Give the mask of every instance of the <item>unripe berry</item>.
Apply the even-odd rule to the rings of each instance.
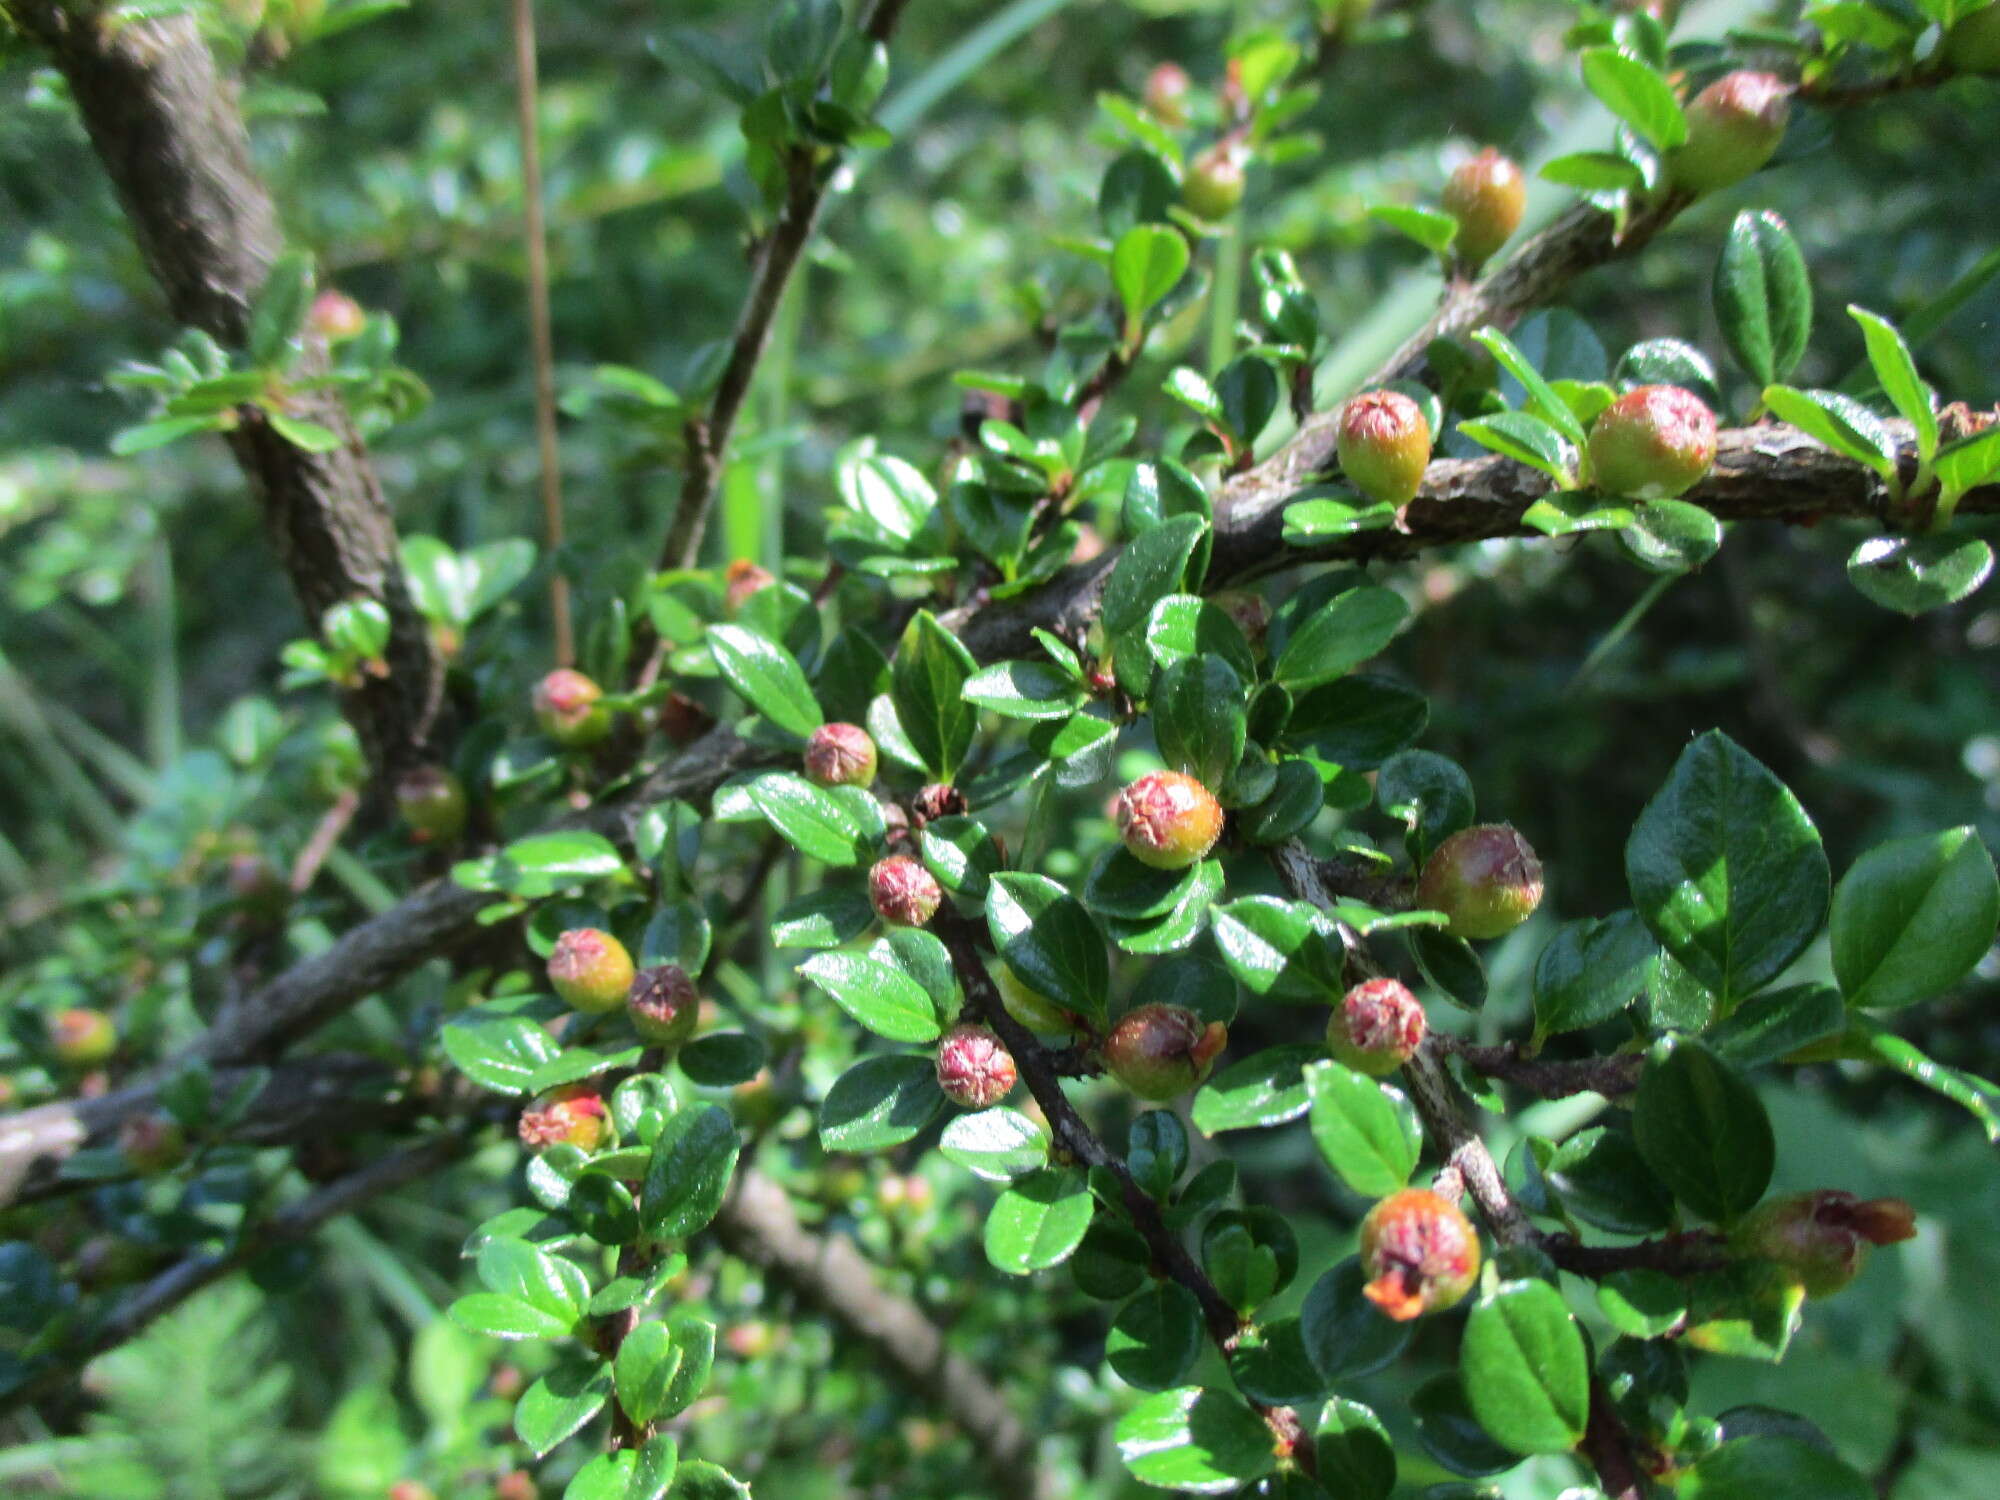
[[[1704,478],[1712,469],[1718,448],[1714,413],[1697,397],[1682,387],[1646,384],[1622,394],[1596,418],[1587,440],[1594,484],[1608,493],[1642,500],[1678,497]]]
[[[2000,75],[2000,5],[1989,5],[1958,20],[1948,34],[1944,49],[1945,60],[1952,69],[1962,72]]]
[[[1475,268],[1489,259],[1517,229],[1525,212],[1526,187],[1520,165],[1494,148],[1488,146],[1452,172],[1442,193],[1442,206],[1459,224],[1453,248],[1459,260]]]
[[[1158,64],[1148,76],[1143,96],[1146,109],[1161,123],[1172,128],[1184,127],[1188,122],[1187,101],[1192,82],[1184,68],[1170,61]]]
[[[1337,435],[1337,453],[1347,479],[1368,498],[1397,506],[1405,505],[1418,493],[1430,458],[1433,438],[1423,410],[1407,396],[1392,390],[1373,390],[1350,399],[1342,410]]]
[[[809,780],[822,787],[851,785],[865,787],[874,781],[878,763],[877,748],[871,736],[862,727],[849,723],[828,723],[815,730],[808,740],[804,753],[804,773]]]
[[[731,614],[735,614],[752,595],[776,581],[770,571],[750,560],[739,558],[729,564],[725,571],[725,604]]]
[[[1364,1218],[1360,1236],[1360,1257],[1367,1278],[1363,1293],[1394,1321],[1405,1321],[1450,1307],[1462,1299],[1474,1284],[1482,1259],[1478,1236],[1461,1208],[1426,1188],[1405,1188],[1379,1201]]]
[[[1146,1003],[1126,1013],[1111,1029],[1103,1045],[1103,1059],[1110,1074],[1140,1099],[1152,1102],[1168,1102],[1203,1082],[1227,1042],[1227,1029],[1222,1022],[1203,1023],[1194,1012],[1180,1007]]]
[[[517,1125],[521,1143],[537,1151],[557,1144],[573,1145],[586,1152],[593,1152],[608,1141],[611,1131],[604,1099],[593,1086],[581,1083],[559,1087],[536,1098],[523,1112]]]
[[[936,913],[943,899],[943,891],[936,879],[920,861],[907,855],[893,855],[878,861],[870,870],[868,880],[870,900],[876,913],[886,922],[896,926],[921,927],[928,923]]]
[[[546,675],[536,686],[533,693],[533,710],[542,732],[559,745],[568,748],[582,748],[597,744],[608,736],[612,726],[610,712],[601,706],[602,690],[591,678],[571,668],[559,668]]]
[[[1141,776],[1120,791],[1113,812],[1125,848],[1136,858],[1155,869],[1182,869],[1203,859],[1217,843],[1223,828],[1224,814],[1219,801],[1207,787],[1193,777],[1177,771],[1154,771]]]
[[[86,1008],[69,1008],[55,1013],[48,1019],[47,1030],[50,1048],[57,1060],[65,1067],[81,1071],[95,1067],[109,1060],[115,1053],[118,1043],[116,1028],[108,1016],[97,1010]]]
[[[1011,970],[1001,968],[995,978],[1004,1009],[1017,1022],[1032,1031],[1044,1035],[1073,1036],[1084,1030],[1084,1024],[1077,1015],[1024,984]]]
[[[596,928],[584,928],[567,930],[559,936],[548,961],[547,973],[559,997],[576,1010],[602,1014],[616,1008],[625,1001],[635,979],[635,967],[629,952],[617,938]]]
[[[643,1041],[663,1047],[677,1047],[693,1037],[700,1015],[701,999],[693,982],[681,965],[667,963],[640,970],[630,987],[626,1005],[635,1030]]]
[[[1704,89],[1686,106],[1687,134],[1685,142],[1671,153],[1671,177],[1677,187],[1695,193],[1713,192],[1751,175],[1771,159],[1784,137],[1792,87],[1774,74],[1741,70],[1727,74]]]
[[[320,292],[312,303],[308,316],[308,328],[329,344],[344,342],[360,335],[366,327],[366,314],[355,300],[338,290],[328,289]]]
[[[1520,924],[1536,909],[1543,895],[1542,867],[1530,845],[1508,824],[1488,824],[1463,829],[1441,842],[1424,865],[1417,884],[1415,905],[1447,915],[1447,931],[1454,937],[1479,940],[1497,938]]]
[[[1349,989],[1330,1017],[1325,1037],[1331,1056],[1356,1071],[1375,1077],[1385,1076],[1413,1058],[1426,1035],[1426,1014],[1416,996],[1400,981],[1387,977],[1368,980]]]
[[[450,771],[438,766],[419,766],[403,773],[397,780],[395,794],[398,813],[416,842],[448,844],[455,841],[463,831],[467,816],[467,800],[462,781]]]
[[[126,1121],[119,1131],[118,1146],[125,1163],[136,1173],[149,1176],[169,1171],[186,1158],[187,1142],[182,1126],[170,1115],[153,1113],[137,1116]]]
[[[1212,222],[1227,218],[1243,200],[1248,155],[1241,146],[1226,142],[1220,142],[1194,158],[1188,167],[1182,186],[1183,205],[1201,219]]]
[[[1914,1212],[1906,1201],[1894,1198],[1863,1200],[1845,1191],[1823,1190],[1795,1194],[1765,1202],[1750,1214],[1731,1236],[1732,1247],[1742,1254],[1776,1264],[1812,1298],[1826,1297],[1844,1288],[1861,1269],[1869,1247],[1911,1239],[1915,1235]]]
[[[968,1024],[954,1027],[941,1038],[936,1056],[936,1077],[941,1090],[953,1104],[970,1109],[986,1109],[996,1104],[1012,1090],[1018,1078],[1016,1063],[994,1032],[982,1026]]]
[[[255,932],[273,929],[283,920],[293,894],[285,878],[272,861],[260,853],[239,851],[229,857],[225,879],[227,890],[237,907],[237,925]]]

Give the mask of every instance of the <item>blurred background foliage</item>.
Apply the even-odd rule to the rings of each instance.
[[[234,470],[213,438],[120,460],[106,446],[134,410],[103,378],[175,337],[56,79],[19,50],[0,78],[0,998],[17,1018],[80,1002],[121,1007],[129,1037],[184,1029],[213,999],[197,916],[221,896],[216,854],[253,845],[284,861],[311,835],[342,739],[324,692],[279,693],[278,648],[305,631]],[[1692,731],[1719,724],[1787,780],[1823,829],[1836,870],[1881,838],[1969,821],[2000,844],[2000,607],[1989,597],[1909,622],[1863,604],[1841,572],[1858,533],[1740,527],[1716,562],[1676,583],[1589,665],[1650,581],[1599,543],[1483,544],[1392,571],[1423,612],[1387,661],[1433,699],[1428,745],[1468,767],[1485,811],[1527,829],[1551,872],[1545,913],[1493,955],[1493,1001],[1476,1025],[1498,1034],[1526,1013],[1528,967],[1556,921],[1621,906],[1623,834]],[[1095,101],[1174,59],[1212,89],[1233,35],[1306,23],[1298,0],[913,0],[883,113],[895,144],[859,158],[780,320],[729,480],[713,558],[817,556],[836,449],[860,433],[933,470],[960,429],[959,369],[1034,370],[1050,318],[1085,306],[1095,272],[1062,241],[1095,232],[1098,181],[1118,148]],[[401,1478],[484,1497],[509,1468],[501,1391],[524,1374],[443,1320],[464,1228],[512,1199],[510,1144],[329,1234],[316,1255],[199,1298],[93,1371],[86,1402],[0,1426],[0,1490],[108,1497],[379,1496]],[[463,547],[537,532],[511,47],[500,5],[417,3],[260,66],[246,84],[260,166],[323,279],[401,324],[401,356],[436,399],[373,449],[402,527]],[[583,620],[645,568],[678,478],[661,447],[591,410],[596,365],[629,365],[674,385],[733,318],[759,213],[733,114],[666,39],[677,26],[747,41],[764,11],[736,0],[546,0],[539,13],[557,353],[570,409],[562,451]],[[1964,1114],[1894,1082],[1821,1067],[1774,1091],[1782,1188],[1829,1185],[1909,1196],[1926,1219],[1923,1237],[1815,1315],[1783,1365],[1704,1361],[1696,1404],[1802,1409],[1897,1500],[2000,1494],[2000,1200],[1989,1146]],[[1747,204],[1783,212],[1807,250],[1822,316],[1799,385],[1835,385],[1862,355],[1849,300],[1907,321],[1944,297],[1950,310],[1918,357],[1947,400],[2000,400],[2000,176],[1992,168],[1997,86],[1970,79],[1798,124],[1777,167],[1696,207],[1642,255],[1577,282],[1556,332],[1582,319],[1608,351],[1660,334],[1718,348],[1707,288],[1724,227]],[[1576,8],[1554,0],[1391,5],[1388,35],[1323,63],[1311,155],[1254,173],[1243,221],[1250,241],[1288,248],[1345,344],[1320,372],[1321,402],[1336,398],[1420,319],[1438,284],[1417,250],[1368,222],[1368,204],[1431,198],[1454,162],[1486,142],[1533,162],[1606,136],[1560,42]],[[1098,1369],[1104,1319],[1059,1273],[1023,1283],[994,1276],[976,1248],[988,1190],[938,1162],[825,1160],[793,1108],[763,1153],[816,1220],[851,1231],[1025,1404],[1077,1496],[1131,1493],[1104,1436],[1128,1395]],[[777,1497],[988,1494],[962,1439],[737,1263],[708,1249],[681,1292],[716,1309],[729,1341],[711,1395],[691,1414],[696,1446]],[[1240,1157],[1252,1199],[1285,1207],[1306,1245],[1294,1299],[1347,1247],[1357,1212],[1296,1127],[1260,1135]],[[398,887],[412,860],[395,837],[361,831],[288,937],[305,952]],[[1940,1059],[1990,1072],[2000,1041],[1993,960],[1958,997],[1904,1021]],[[1212,331],[1197,299],[1121,393],[1151,449],[1185,419],[1157,388],[1174,363],[1202,364]],[[529,585],[481,630],[476,669],[522,689],[544,667],[542,590]],[[750,978],[774,970],[746,955],[734,1001],[803,1033],[807,1091],[836,1075],[855,1039]],[[436,968],[342,1022],[344,1040],[395,1050],[450,998]],[[1795,22],[1804,5],[1689,4],[1682,34]],[[1384,1413],[1435,1367],[1420,1357],[1361,1383]],[[1505,1481],[1509,1496],[1554,1496],[1568,1468],[1530,1462]]]

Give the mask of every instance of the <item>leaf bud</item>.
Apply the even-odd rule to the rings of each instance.
[[[1767,1201],[1748,1215],[1731,1236],[1732,1247],[1743,1255],[1773,1263],[1812,1298],[1826,1297],[1844,1288],[1860,1272],[1870,1246],[1901,1242],[1915,1235],[1914,1212],[1908,1203],[1895,1197],[1865,1200],[1839,1189],[1797,1193]]]
[[[1360,1237],[1360,1256],[1367,1280],[1363,1294],[1394,1321],[1406,1321],[1455,1305],[1470,1291],[1480,1267],[1481,1253],[1477,1234],[1462,1209],[1427,1188],[1405,1188],[1377,1202],[1363,1220]]]
[[[968,1024],[953,1027],[940,1040],[936,1056],[936,1076],[940,1089],[954,1105],[979,1111],[994,1106],[1012,1090],[1018,1078],[1016,1063],[994,1032],[983,1026]]]
[[[565,748],[585,748],[599,743],[609,735],[612,726],[610,713],[600,703],[603,693],[601,687],[586,675],[571,668],[558,668],[541,679],[533,691],[533,710],[541,731],[557,744]]]
[[[1452,249],[1461,262],[1475,269],[1493,256],[1518,228],[1525,210],[1526,190],[1523,172],[1516,162],[1489,145],[1455,169],[1449,177],[1442,194],[1442,206],[1459,224]]]
[[[1103,1046],[1103,1059],[1109,1073],[1142,1101],[1169,1102],[1204,1081],[1227,1042],[1227,1027],[1221,1022],[1204,1023],[1194,1012],[1181,1007],[1155,1003],[1138,1006],[1121,1017],[1108,1034]]]
[[[878,763],[877,748],[871,736],[860,726],[850,723],[828,723],[813,731],[804,750],[804,773],[809,780],[822,787],[851,785],[865,787],[874,781]]]
[[[1536,909],[1543,895],[1543,871],[1533,849],[1510,824],[1486,824],[1463,829],[1442,841],[1424,864],[1416,888],[1415,905],[1444,913],[1448,917],[1447,931],[1454,937],[1479,940],[1497,938],[1520,924]]]
[[[608,1141],[612,1132],[603,1096],[590,1084],[580,1083],[557,1088],[540,1095],[523,1111],[518,1124],[518,1137],[525,1146],[538,1150],[557,1144],[573,1145],[586,1152],[593,1152]]]
[[[936,913],[943,899],[943,892],[937,880],[918,859],[905,855],[892,855],[879,861],[871,868],[868,878],[869,896],[874,910],[884,921],[896,926],[921,927],[928,923]]]
[[[1643,500],[1678,497],[1708,475],[1715,461],[1717,446],[1716,419],[1705,403],[1686,389],[1670,385],[1645,385],[1623,393],[1595,419],[1588,440],[1593,482],[1607,493]]]
[[[441,766],[417,766],[403,773],[396,781],[395,797],[398,814],[416,842],[447,844],[455,842],[463,831],[467,817],[467,798],[462,782],[454,773]]]
[[[1772,73],[1741,70],[1729,73],[1706,87],[1686,106],[1687,137],[1670,155],[1670,176],[1677,187],[1695,193],[1713,192],[1749,176],[1766,164],[1775,153],[1785,134],[1792,86]]]
[[[701,999],[691,978],[679,964],[666,963],[642,969],[632,981],[626,1001],[628,1013],[638,1036],[649,1044],[673,1049],[692,1038],[700,1017]]]
[[[625,1001],[635,979],[635,967],[629,952],[616,937],[593,927],[566,930],[558,938],[547,963],[548,976],[559,997],[576,1010],[599,1014],[613,1010]]]
[[[1386,977],[1368,980],[1349,989],[1331,1015],[1326,1032],[1327,1045],[1333,1057],[1350,1068],[1373,1077],[1383,1077],[1409,1061],[1423,1041],[1426,1031],[1426,1014],[1416,996],[1401,981]]]
[[[1125,787],[1115,800],[1114,817],[1125,847],[1135,858],[1154,868],[1173,870],[1196,864],[1212,850],[1222,833],[1224,814],[1218,799],[1203,783],[1185,773],[1163,770],[1144,774]]]
[[[1432,436],[1427,419],[1415,401],[1398,391],[1379,389],[1358,394],[1347,402],[1340,415],[1336,444],[1341,466],[1348,480],[1368,498],[1397,506],[1405,505],[1418,494],[1432,452]]]
[[[1167,61],[1157,65],[1148,76],[1143,95],[1145,107],[1160,123],[1176,130],[1188,124],[1187,104],[1192,82],[1185,69],[1176,63]]]

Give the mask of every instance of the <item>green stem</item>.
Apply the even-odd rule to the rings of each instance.
[[[1567,692],[1575,692],[1603,661],[1617,648],[1672,585],[1685,575],[1676,573],[1658,576],[1589,652],[1568,684]]]
[[[1226,227],[1217,242],[1213,283],[1210,294],[1206,368],[1211,375],[1227,363],[1234,349],[1236,321],[1239,309],[1243,263],[1243,242],[1235,226]]]
[[[177,619],[173,563],[168,539],[162,534],[149,554],[147,574],[147,600],[148,632],[151,638],[150,669],[146,702],[148,755],[156,769],[164,771],[179,759],[182,747],[180,725],[180,679],[177,656],[176,627]]]

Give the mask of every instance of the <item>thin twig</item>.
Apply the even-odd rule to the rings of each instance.
[[[1645,1060],[1638,1053],[1568,1059],[1528,1058],[1517,1044],[1474,1044],[1455,1037],[1439,1036],[1439,1047],[1460,1057],[1473,1071],[1512,1083],[1541,1098],[1554,1099],[1592,1091],[1612,1098],[1635,1090]]]
[[[348,788],[341,791],[322,817],[314,832],[295,860],[288,882],[292,892],[299,895],[309,889],[326,859],[338,844],[362,803],[358,789]]]

